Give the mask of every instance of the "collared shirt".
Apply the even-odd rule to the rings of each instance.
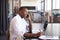
[[[22,18],[17,14],[12,20],[10,24],[10,30],[9,28],[10,34],[10,40],[16,40],[17,36],[19,36],[23,37],[24,33],[28,32],[28,30],[26,28],[28,25],[24,18]]]

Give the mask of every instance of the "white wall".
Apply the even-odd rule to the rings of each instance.
[[[9,0],[9,11],[8,18],[11,18],[9,19],[11,22],[12,16],[12,12],[13,14],[12,9],[12,0]]]
[[[51,0],[45,0],[45,11],[47,11],[51,10]]]
[[[9,0],[9,11],[11,15],[12,13],[12,0]]]
[[[36,6],[38,1],[39,0],[21,0],[21,6]]]
[[[53,0],[53,9],[60,9],[60,0]]]
[[[53,9],[60,9],[60,0],[49,0],[45,0],[45,11],[51,10],[52,5],[53,7]],[[53,3],[51,2],[53,1]]]

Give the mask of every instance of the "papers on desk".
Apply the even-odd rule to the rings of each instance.
[[[43,39],[59,39],[59,37],[57,36],[47,36],[43,35],[38,38]]]

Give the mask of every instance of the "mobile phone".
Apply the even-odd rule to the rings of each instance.
[[[27,14],[26,17],[27,18],[30,16]]]

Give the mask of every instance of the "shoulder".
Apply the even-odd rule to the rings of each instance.
[[[11,22],[15,22],[18,21],[19,17],[18,19],[18,16],[16,16],[12,18]]]

